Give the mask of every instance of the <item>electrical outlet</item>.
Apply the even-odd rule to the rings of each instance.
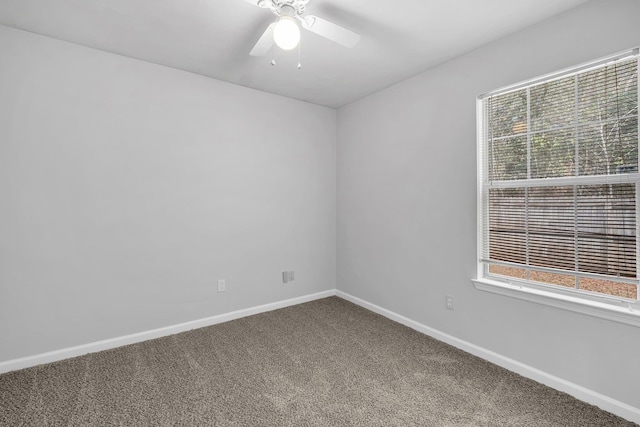
[[[225,292],[226,290],[226,282],[224,279],[220,279],[219,281],[218,279],[218,292]]]
[[[295,279],[295,271],[289,271],[289,281],[294,281]]]
[[[450,310],[454,310],[454,301],[453,296],[446,296],[446,308]]]

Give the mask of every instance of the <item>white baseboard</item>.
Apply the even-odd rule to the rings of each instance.
[[[371,303],[341,291],[336,290],[337,296],[408,327],[458,348],[502,367],[555,389],[566,393],[595,406],[633,422],[640,424],[640,409],[619,401],[530,366],[437,330]]]
[[[335,289],[304,296],[253,307],[184,323],[100,341],[12,360],[0,362],[0,374],[8,372],[54,362],[91,353],[115,348],[144,341],[221,323],[261,313],[336,295]]]

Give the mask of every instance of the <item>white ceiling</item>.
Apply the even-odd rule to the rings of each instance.
[[[246,0],[0,0],[0,24],[18,28],[86,46],[184,70],[249,87],[330,107],[339,107],[475,48],[583,3],[588,0],[310,0],[305,13],[317,15],[361,34],[361,41],[355,48],[348,49],[303,30],[301,55],[303,67],[297,70],[298,51],[286,52],[274,48],[266,58],[250,57],[248,53],[267,26],[276,18],[270,11],[253,6]],[[277,60],[277,66],[269,65],[272,58]]]

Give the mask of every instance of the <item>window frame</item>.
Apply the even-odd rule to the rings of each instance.
[[[489,188],[488,169],[488,146],[486,134],[488,128],[483,103],[487,97],[503,94],[593,69],[634,55],[638,61],[639,48],[626,51],[541,76],[479,95],[476,100],[477,172],[477,276],[472,281],[476,289],[492,293],[541,304],[634,326],[640,327],[640,284],[636,287],[637,295],[635,300],[621,297],[584,291],[504,276],[493,275],[488,272],[488,263],[483,260],[484,241],[488,236],[488,219],[485,215],[485,199],[488,195]],[[606,183],[623,182],[634,183],[636,187],[636,273],[640,277],[640,189],[640,171],[630,174],[597,177],[596,181]],[[586,177],[567,177],[553,180],[557,182],[564,182],[570,185],[584,182]],[[640,75],[638,81],[638,104],[640,107]],[[535,179],[542,184],[547,184],[548,178]],[[638,120],[638,134],[640,139],[640,120]]]

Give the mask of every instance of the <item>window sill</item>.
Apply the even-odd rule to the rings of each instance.
[[[621,302],[621,306],[602,302],[593,301],[568,295],[563,295],[539,289],[528,288],[483,278],[484,279],[471,279],[475,287],[480,290],[510,297],[558,308],[578,313],[601,318],[608,320],[633,326],[640,327],[640,312],[629,305]]]

